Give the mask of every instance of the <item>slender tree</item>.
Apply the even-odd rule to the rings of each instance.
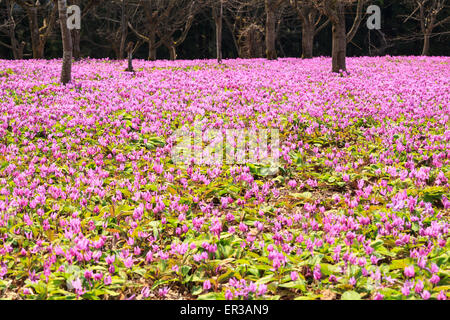
[[[316,3],[321,11],[330,19],[332,26],[332,71],[338,73],[342,71],[346,71],[346,56],[347,44],[352,41],[359,27],[363,17],[363,7],[367,0],[321,0]],[[353,25],[347,34],[346,29],[346,21],[345,12],[346,8],[356,2],[357,3],[356,15],[353,21]]]
[[[14,7],[15,3],[14,0],[5,0],[6,19],[6,23],[2,26],[0,26],[0,30],[8,36],[10,40],[10,44],[5,43],[0,40],[0,44],[12,50],[13,55],[14,59],[23,59],[23,50],[26,42],[19,42],[16,36],[16,23],[13,12]]]
[[[423,38],[423,44],[422,51],[421,55],[426,56],[430,55],[430,42],[434,29],[445,24],[450,22],[450,16],[441,15],[445,9],[450,7],[447,0],[405,0],[407,6],[411,8],[413,12],[403,21],[405,22],[410,19],[419,22],[420,26],[421,34]]]
[[[224,0],[213,1],[215,2],[212,5],[212,10],[213,18],[215,23],[216,39],[216,54],[217,62],[220,64],[222,61],[222,37],[223,15],[223,10]]]
[[[56,24],[57,10],[56,0],[48,0],[42,3],[40,1],[26,0],[15,0],[25,11],[28,19],[31,36],[31,41],[33,56],[36,59],[41,59],[45,57],[44,52],[47,41],[51,35]],[[39,12],[43,17],[42,26],[39,22],[39,16]]]
[[[314,5],[314,0],[290,0],[290,5],[294,8],[297,15],[301,22],[302,26],[302,58],[308,59],[313,57],[313,51],[314,39],[317,34],[330,23],[330,19],[324,19],[324,16],[320,12]]]
[[[128,66],[126,70],[124,71],[133,72],[134,72],[133,63],[132,65],[133,54],[133,50],[134,46],[133,42],[129,42],[126,49],[127,53]]]
[[[228,0],[226,13],[224,16],[224,22],[233,35],[233,43],[240,58],[259,58],[264,56],[265,49],[264,36],[265,10],[265,4],[264,0]]]
[[[285,0],[265,0],[266,25],[265,26],[266,30],[265,34],[266,54],[266,58],[270,60],[277,59],[276,45],[276,29],[277,19],[276,14],[281,8],[281,7],[285,2]]]
[[[67,4],[66,0],[58,0],[59,17],[61,33],[63,48],[63,58],[61,76],[61,81],[64,85],[71,81],[72,57],[72,40],[70,32],[67,26]]]

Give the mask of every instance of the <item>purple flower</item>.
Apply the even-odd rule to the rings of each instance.
[[[320,280],[321,278],[321,266],[318,264],[317,264],[314,269],[313,274],[314,279],[316,280]]]
[[[422,292],[422,291],[424,287],[423,281],[422,280],[418,280],[414,289],[415,292],[418,293]]]
[[[141,291],[142,297],[144,298],[148,298],[150,294],[150,289],[148,287],[144,287]]]
[[[439,283],[440,279],[440,277],[435,274],[433,274],[430,280],[431,283],[435,285],[438,283]]]
[[[376,293],[373,299],[374,300],[382,300],[384,299],[384,295],[380,294],[381,293]]]
[[[71,282],[72,286],[75,290],[76,294],[80,296],[81,295],[83,295],[85,291],[83,289],[81,280],[78,278],[77,278]]]
[[[401,291],[404,296],[408,296],[410,293],[410,288],[408,286],[404,285],[401,290]]]
[[[228,289],[225,294],[226,301],[227,300],[232,300],[233,298],[233,292],[232,294],[231,290]]]
[[[267,286],[264,284],[262,284],[258,286],[257,293],[258,296],[261,296],[265,294],[267,290]]]
[[[351,277],[349,280],[349,284],[353,286],[356,284],[356,281],[354,277]]]
[[[437,297],[438,300],[447,300],[447,296],[444,291],[440,291],[440,292]]]
[[[288,183],[289,186],[294,189],[297,185],[297,182],[294,180],[290,180]]]
[[[404,273],[406,277],[414,277],[415,273],[414,268],[414,266],[408,266],[404,268]]]
[[[434,263],[432,263],[431,266],[431,272],[433,273],[437,273],[439,271],[439,267]]]
[[[86,270],[84,274],[84,277],[88,280],[90,280],[93,276],[93,272],[90,270]]]
[[[424,300],[428,300],[429,299],[431,295],[429,291],[425,290],[424,290],[421,296]]]
[[[205,280],[203,283],[203,288],[205,291],[209,291],[207,290],[211,289],[211,282],[209,280]]]
[[[298,273],[296,271],[292,271],[290,274],[291,278],[292,281],[296,281],[298,278]]]
[[[163,298],[166,296],[169,290],[169,288],[167,287],[162,287],[164,288],[160,288],[158,291],[159,296]]]

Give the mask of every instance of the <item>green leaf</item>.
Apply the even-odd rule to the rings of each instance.
[[[198,296],[197,300],[225,300],[224,294],[220,293],[211,292],[209,293]]]
[[[298,280],[296,281],[292,281],[287,283],[281,284],[280,283],[279,287],[293,289],[299,289],[304,292],[308,291],[306,289],[305,282],[302,280]]]
[[[361,300],[361,298],[360,294],[355,291],[347,291],[341,296],[341,300]]]
[[[313,195],[311,192],[305,192],[301,193],[294,193],[290,195],[293,197],[299,199],[312,199]]]
[[[321,272],[326,276],[332,275],[333,274],[337,274],[340,272],[340,268],[338,266],[329,264],[327,263],[323,263],[319,265],[321,266]]]
[[[410,259],[402,259],[398,260],[393,260],[390,265],[389,268],[390,270],[394,270],[403,269],[408,265],[408,260]]]
[[[374,241],[369,245],[373,248],[376,249],[382,245],[384,244],[383,240],[379,239]]]

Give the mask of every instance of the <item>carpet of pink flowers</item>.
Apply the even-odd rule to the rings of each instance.
[[[84,60],[73,63],[73,82],[65,87],[58,83],[61,61],[0,61],[0,298],[13,299],[448,299],[450,286],[449,236],[450,218],[450,59],[446,57],[351,58],[348,62],[349,74],[331,74],[330,59],[229,60],[218,66],[214,61],[134,61],[135,73],[125,72],[126,63],[106,60]],[[174,142],[170,135],[181,126],[193,128],[198,123],[204,128],[227,129],[277,129],[280,133],[280,165],[278,175],[264,176],[255,165],[176,166],[170,158]]]

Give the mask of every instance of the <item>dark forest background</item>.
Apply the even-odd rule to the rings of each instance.
[[[78,0],[67,4],[77,4],[82,8],[83,14],[80,31],[72,37],[78,37],[79,51],[75,56],[79,58],[125,58],[124,48],[118,48],[122,34],[127,44],[132,41],[135,45],[134,58],[149,59],[149,44],[137,35],[148,31],[144,4],[140,1],[129,1],[124,6],[124,1]],[[15,39],[21,46],[21,54],[23,59],[40,58],[60,58],[62,54],[62,46],[57,15],[52,16],[53,8],[52,0],[29,1],[23,0],[0,0],[0,58],[13,60],[14,54],[11,45],[11,20],[14,24],[13,29]],[[368,3],[379,5],[382,10],[382,30],[369,30],[366,26],[367,14],[347,49],[347,56],[402,55],[420,55],[423,47],[423,37],[420,26],[420,21],[412,18],[414,13],[414,2],[373,0]],[[216,39],[215,24],[210,3],[206,0],[197,1],[195,10],[191,11],[192,1],[178,0],[179,7],[172,18],[178,21],[173,32],[174,38],[184,38],[176,47],[176,59],[208,59],[216,57]],[[224,19],[222,35],[222,50],[223,58],[245,57],[240,50],[239,31],[251,23],[257,29],[261,39],[256,39],[257,45],[264,45],[264,28],[265,18],[264,1],[242,0],[237,4],[229,5],[224,2],[223,13]],[[288,1],[277,11],[276,48],[278,57],[302,57],[302,23]],[[431,36],[430,55],[449,56],[450,33],[449,24],[445,23],[435,28]],[[332,40],[331,24],[327,24],[317,35],[314,40],[313,56],[331,56]],[[44,42],[41,57],[33,46],[31,26],[34,24],[40,38]],[[161,42],[156,50],[156,59],[170,59],[170,47]],[[447,4],[439,14],[439,19],[448,19],[450,11]],[[354,8],[350,6],[346,15],[350,27],[354,17]],[[191,23],[187,25],[189,14],[194,15]],[[123,27],[123,19],[127,19],[127,24]],[[163,37],[156,35],[156,41]],[[12,16],[8,18],[8,9]],[[29,10],[35,10],[32,16]]]

